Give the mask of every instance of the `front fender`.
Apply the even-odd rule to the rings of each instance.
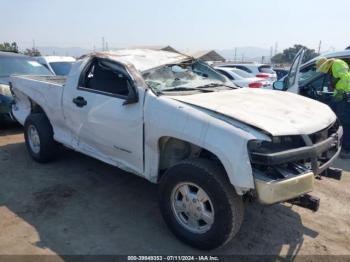
[[[209,151],[219,159],[224,167],[231,183],[235,188],[238,194],[241,194],[247,190],[254,188],[254,181],[247,148],[247,142],[252,139],[268,139],[267,136],[248,126],[234,120],[225,117],[219,118],[217,114],[188,105],[171,99],[166,97],[157,97],[149,94],[145,102],[145,177],[152,182],[157,182],[159,168],[159,159],[160,151],[158,145],[159,138],[166,136],[186,141]]]

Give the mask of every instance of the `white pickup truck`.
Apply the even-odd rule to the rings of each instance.
[[[201,249],[213,249],[226,243],[239,231],[244,213],[243,198],[257,199],[261,204],[272,204],[298,198],[313,190],[315,176],[327,169],[340,152],[342,131],[334,114],[326,105],[295,94],[268,90],[239,89],[231,85],[229,80],[206,64],[185,55],[163,51],[135,49],[104,53],[95,53],[74,64],[68,77],[46,76],[16,76],[11,78],[12,90],[15,100],[12,111],[14,116],[25,127],[25,139],[27,150],[34,160],[44,163],[55,158],[60,144],[140,176],[154,183],[159,183],[159,204],[164,219],[175,235],[186,243]]]

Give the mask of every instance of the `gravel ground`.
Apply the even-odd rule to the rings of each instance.
[[[55,162],[47,164],[38,164],[31,160],[26,151],[21,127],[0,130],[0,254],[135,254],[209,254],[191,248],[181,243],[170,233],[162,219],[157,204],[157,186],[150,183],[145,180],[78,153],[68,150]],[[290,204],[281,204],[264,207],[255,203],[246,203],[246,211],[244,223],[236,238],[225,247],[210,252],[210,254],[233,254],[306,255],[350,255],[350,175],[350,161],[337,160],[336,166],[345,169],[342,182],[326,178],[316,182],[316,187],[313,194],[321,198],[320,210],[316,213]]]

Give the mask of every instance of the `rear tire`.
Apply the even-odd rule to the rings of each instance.
[[[232,239],[239,230],[243,220],[244,212],[244,208],[241,197],[236,194],[222,167],[207,160],[198,159],[184,161],[170,168],[163,176],[160,183],[159,192],[159,202],[162,215],[165,221],[171,230],[179,239],[188,244],[199,249],[208,250],[216,248],[225,244]]]
[[[31,157],[36,161],[41,163],[45,163],[50,161],[56,158],[58,151],[58,143],[54,140],[53,135],[53,129],[46,115],[41,113],[29,115],[25,122],[24,127],[24,131],[25,141],[26,147]]]

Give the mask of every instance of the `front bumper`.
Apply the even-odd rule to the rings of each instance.
[[[254,175],[255,188],[256,190],[258,201],[263,204],[271,204],[280,202],[295,198],[299,196],[312,191],[314,184],[314,176],[313,172],[307,172],[302,174],[289,177],[285,179],[275,180],[263,175],[256,172]]]
[[[309,136],[304,135],[303,138],[306,146],[298,148],[275,153],[251,153],[251,162],[254,164],[272,166],[293,162],[309,160],[311,164],[312,170],[317,175],[321,173],[328,168],[335,159],[339,154],[341,150],[341,141],[343,134],[343,128],[340,126],[336,132],[326,139],[318,143],[313,144]],[[330,152],[334,152],[330,157],[322,156],[323,155]],[[319,161],[322,159],[324,161]]]
[[[276,153],[265,154],[259,153],[252,153],[251,156],[256,194],[259,202],[266,204],[272,204],[292,199],[309,192],[313,191],[314,179],[315,175],[319,175],[327,169],[338,156],[341,150],[341,141],[344,129],[340,126],[337,131],[324,140],[314,144],[309,136],[303,136],[306,146],[300,148],[292,149]]]

